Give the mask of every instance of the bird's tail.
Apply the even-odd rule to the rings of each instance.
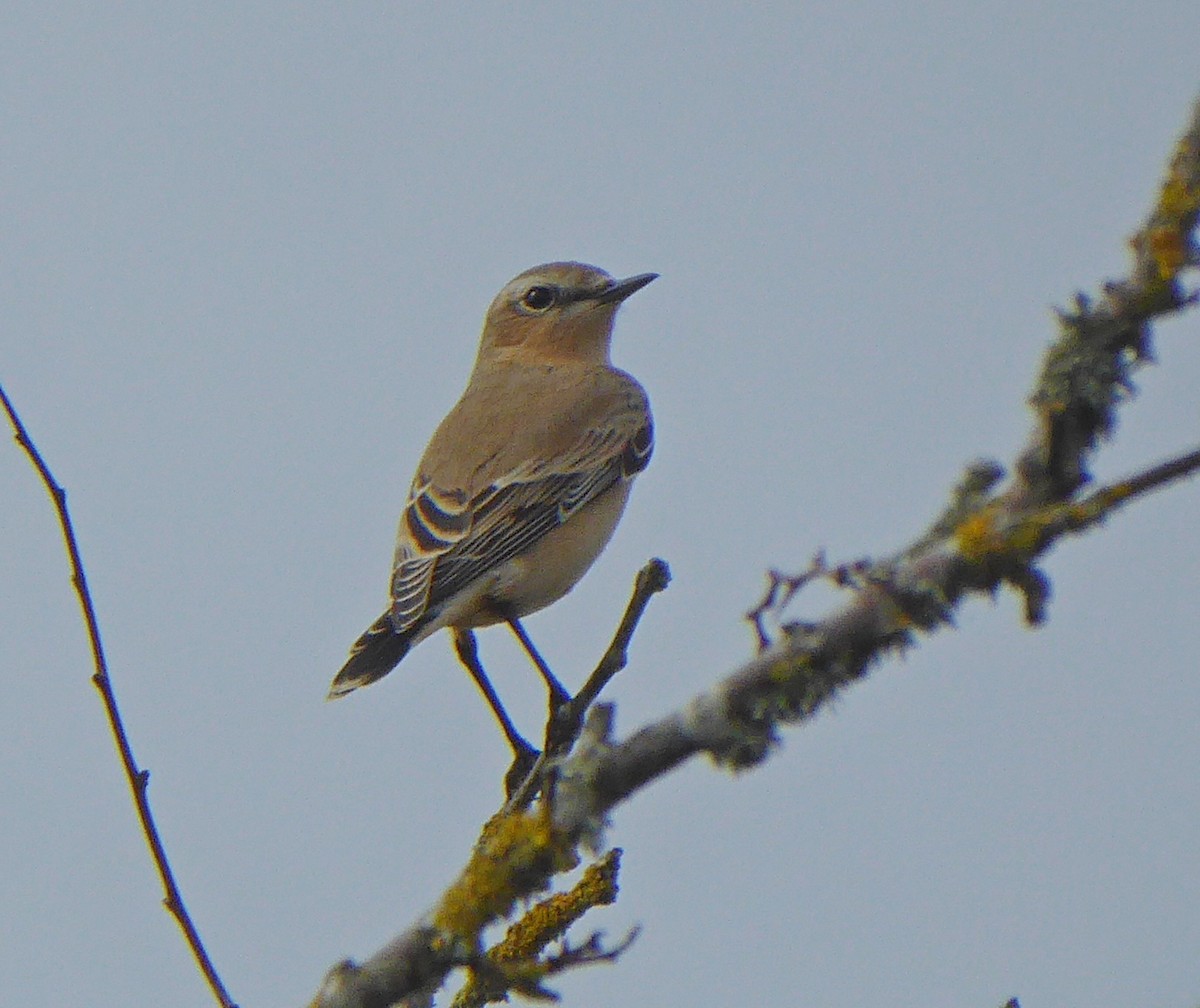
[[[366,630],[352,646],[346,663],[333,679],[327,699],[335,699],[381,678],[393,669],[404,657],[412,645],[413,632],[398,633],[394,630],[389,613],[385,613]]]

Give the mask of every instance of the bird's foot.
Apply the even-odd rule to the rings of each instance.
[[[542,753],[527,743],[521,746],[514,746],[514,757],[511,765],[505,775],[504,782],[506,799],[511,799],[527,780],[535,768]]]

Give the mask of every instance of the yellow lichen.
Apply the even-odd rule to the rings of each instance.
[[[1189,261],[1189,247],[1187,234],[1195,225],[1195,216],[1200,210],[1200,188],[1193,179],[1189,182],[1191,159],[1196,155],[1181,143],[1176,153],[1160,191],[1156,214],[1157,222],[1146,234],[1147,245],[1163,280],[1170,282]]]
[[[526,989],[538,985],[548,972],[548,965],[538,957],[550,943],[561,937],[571,925],[592,907],[614,903],[618,892],[617,879],[621,853],[620,849],[614,849],[586,868],[578,882],[567,892],[557,893],[538,903],[509,927],[504,939],[487,951],[487,959],[497,968],[489,976],[477,971],[454,999],[452,1008],[466,1008],[505,998],[506,989]]]
[[[555,831],[548,817],[540,811],[515,811],[497,815],[486,824],[467,865],[454,884],[447,890],[434,914],[434,926],[456,938],[474,942],[487,924],[508,915],[517,900],[543,888],[555,871],[564,870],[574,864],[574,853],[564,837]]]
[[[1024,554],[1032,554],[1038,551],[1045,542],[1047,531],[1057,520],[1060,512],[1056,504],[1030,514],[1012,528],[1006,538],[1006,545],[1009,551]]]
[[[1148,234],[1148,242],[1150,251],[1158,268],[1161,279],[1171,281],[1188,262],[1188,245],[1183,236],[1174,228],[1161,227],[1152,229]]]
[[[998,552],[1003,552],[1008,548],[1005,537],[996,526],[997,510],[993,507],[985,507],[959,523],[953,533],[961,553],[970,560],[980,561]]]
[[[538,903],[509,928],[504,939],[488,952],[489,957],[499,961],[527,958],[538,953],[564,933],[568,927],[594,906],[611,904],[615,901],[618,891],[616,880],[621,851],[614,848],[587,868],[577,883],[567,892],[557,893]]]
[[[1002,530],[997,527],[995,516],[986,509],[962,522],[955,531],[960,549],[967,558],[978,562],[990,557],[1006,555],[1019,559],[1032,557],[1041,551],[1048,541],[1065,531],[1083,528],[1095,522],[1136,492],[1131,484],[1123,482],[1111,485],[1083,500],[1069,503],[1050,503],[1038,508],[1007,524]]]
[[[1037,509],[1016,520],[1010,518],[1001,523],[999,510],[994,506],[985,508],[961,522],[955,530],[955,538],[961,552],[967,559],[978,562],[997,557],[1006,556],[1020,561],[1036,555],[1043,548],[1047,537],[1063,519],[1062,505],[1052,504]]]
[[[1172,217],[1181,218],[1200,210],[1200,187],[1190,187],[1179,172],[1177,166],[1172,166],[1172,171],[1163,185],[1160,195],[1158,209],[1162,214]]]
[[[768,678],[773,682],[779,684],[787,684],[805,671],[809,665],[808,656],[803,656],[799,659],[793,656],[789,655],[775,660],[768,670]]]

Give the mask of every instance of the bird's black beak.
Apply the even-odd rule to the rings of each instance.
[[[595,297],[597,303],[602,304],[619,303],[638,291],[657,278],[660,274],[652,273],[646,273],[615,281],[612,285]]]

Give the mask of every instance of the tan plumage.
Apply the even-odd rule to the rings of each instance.
[[[622,512],[633,477],[647,465],[654,445],[648,398],[634,378],[610,365],[609,350],[614,316],[619,303],[656,277],[647,273],[619,282],[600,269],[576,263],[551,263],[523,272],[500,291],[487,312],[473,373],[461,398],[435,431],[418,466],[399,525],[388,610],[354,643],[347,663],[332,682],[330,697],[340,696],[387,674],[415,644],[442,628],[466,629],[518,618],[551,604],[571,589],[605,547]]]

